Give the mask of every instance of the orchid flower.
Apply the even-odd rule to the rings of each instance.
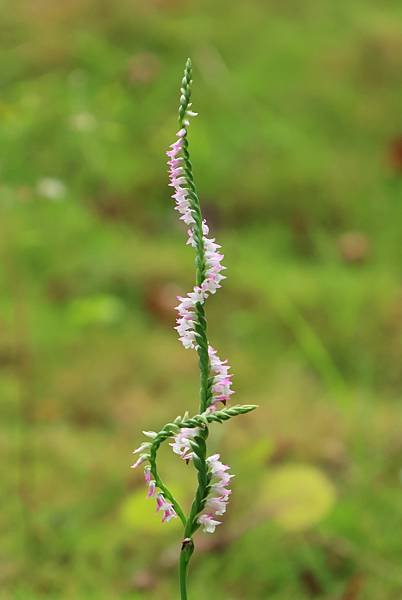
[[[186,63],[180,90],[179,117],[179,128],[176,138],[167,151],[168,161],[169,185],[173,190],[172,196],[176,210],[187,228],[187,244],[194,249],[196,256],[196,281],[194,287],[186,296],[178,298],[176,330],[184,349],[194,349],[198,354],[200,373],[200,398],[198,414],[190,418],[187,413],[166,424],[159,432],[143,431],[147,439],[133,452],[140,455],[132,467],[136,468],[145,463],[144,476],[148,488],[147,497],[155,498],[157,511],[162,513],[162,523],[179,517],[183,525],[184,534],[181,545],[179,577],[181,600],[187,600],[187,575],[189,562],[194,549],[193,535],[199,529],[206,533],[213,533],[224,515],[231,494],[230,483],[233,475],[229,474],[229,467],[221,462],[219,453],[207,457],[207,441],[210,423],[222,423],[232,417],[255,410],[256,405],[228,406],[232,393],[232,378],[227,361],[220,359],[215,349],[208,343],[205,304],[209,296],[216,293],[225,277],[221,247],[210,234],[208,225],[202,215],[199,198],[194,181],[189,151],[188,132],[191,118],[198,115],[192,109],[191,97],[192,77],[192,66],[189,58]],[[157,453],[161,444],[168,439],[173,451],[187,463],[192,463],[197,472],[198,485],[188,516],[160,477],[157,465]]]

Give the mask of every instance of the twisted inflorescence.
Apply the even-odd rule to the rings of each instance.
[[[157,509],[163,513],[162,521],[168,521],[177,516],[182,520],[185,530],[185,540],[190,540],[194,532],[200,527],[206,532],[212,533],[221,522],[216,518],[224,514],[231,493],[229,467],[222,463],[218,454],[207,457],[206,443],[209,423],[223,421],[254,409],[254,405],[228,407],[227,403],[233,393],[230,367],[227,362],[220,359],[216,350],[208,343],[205,304],[208,297],[216,292],[225,278],[220,247],[213,237],[209,237],[209,228],[202,216],[199,199],[194,181],[188,141],[188,130],[191,118],[198,114],[192,111],[191,96],[192,74],[191,61],[187,60],[180,90],[179,121],[180,125],[176,140],[167,151],[168,161],[169,184],[173,189],[172,197],[180,217],[187,227],[187,243],[194,248],[196,256],[196,281],[192,290],[185,296],[178,297],[176,330],[185,349],[195,349],[198,353],[200,372],[200,414],[190,418],[186,415],[168,424],[159,432],[143,432],[151,440],[144,442],[134,451],[140,455],[133,468],[145,462],[144,476],[148,487],[148,496],[156,499]],[[187,519],[179,504],[162,481],[157,469],[156,456],[161,443],[170,437],[172,450],[188,463],[192,461],[197,471],[198,487]]]
[[[173,143],[168,151],[169,184],[174,190],[172,197],[175,201],[175,209],[181,214],[180,218],[188,227],[188,238],[187,243],[195,249],[197,270],[196,285],[185,297],[178,297],[179,303],[176,308],[178,315],[176,328],[180,340],[185,348],[195,348],[199,354],[201,371],[205,370],[208,378],[207,387],[207,398],[202,398],[203,410],[209,407],[212,411],[221,401],[224,405],[232,395],[230,368],[227,363],[219,358],[215,349],[208,344],[204,307],[205,302],[210,294],[215,293],[225,278],[223,274],[225,268],[222,264],[223,256],[214,238],[208,237],[209,229],[206,221],[202,217],[198,196],[194,182],[192,168],[188,148],[188,136],[189,118],[198,114],[191,110],[191,63],[187,62],[182,82],[179,113],[179,119],[182,126],[177,133],[177,141]]]
[[[182,417],[178,417],[172,422],[166,424],[159,432],[149,431],[143,432],[149,441],[145,441],[133,452],[140,456],[132,466],[135,468],[145,463],[144,472],[145,480],[148,486],[148,497],[156,498],[157,510],[163,510],[163,521],[167,521],[178,515],[186,525],[186,520],[180,506],[170,493],[162,481],[157,470],[156,458],[160,445],[169,438],[176,440],[183,432],[190,437],[189,450],[198,471],[202,471],[202,476],[205,480],[205,487],[210,487],[203,492],[198,500],[198,504],[203,504],[208,512],[198,517],[198,522],[194,522],[200,511],[194,508],[193,520],[191,524],[191,533],[201,524],[205,531],[212,532],[219,522],[212,523],[213,518],[208,516],[215,511],[215,515],[223,514],[230,492],[226,487],[232,476],[227,474],[228,467],[221,464],[219,455],[214,455],[205,460],[206,464],[201,465],[205,442],[200,432],[205,431],[210,423],[222,423],[233,417],[255,410],[256,405],[244,405],[224,408],[213,412],[209,411],[190,417],[186,414]],[[211,498],[206,498],[211,491]]]

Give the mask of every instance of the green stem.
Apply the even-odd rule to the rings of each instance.
[[[206,439],[208,435],[208,429],[205,425],[200,430],[199,436],[196,436],[192,445],[194,452],[193,461],[198,473],[198,486],[186,524],[184,534],[185,538],[182,544],[179,567],[179,578],[180,584],[181,600],[187,600],[187,576],[188,568],[191,556],[194,550],[193,534],[198,528],[197,517],[205,505],[206,500],[209,490],[210,475],[208,473],[206,458]]]
[[[180,554],[179,567],[179,578],[180,590],[181,600],[187,600],[188,596],[187,595],[187,578],[188,562],[183,551],[182,550]]]
[[[180,590],[181,600],[187,600],[187,581],[188,567],[191,556],[194,550],[194,545],[192,539],[185,539],[182,544],[179,563],[179,576]]]
[[[184,175],[185,175],[190,203],[194,220],[193,233],[196,249],[196,286],[201,287],[205,279],[206,272],[205,251],[203,233],[203,221],[199,198],[196,189],[188,146],[186,119],[186,112],[191,99],[192,68],[190,59],[188,59],[185,68],[181,92],[179,112],[180,127],[185,129],[182,151]],[[208,434],[208,427],[205,423],[195,441],[194,450],[194,463],[198,473],[198,485],[191,509],[185,528],[185,540],[183,544],[180,559],[180,587],[182,600],[187,598],[186,585],[187,573],[189,561],[194,548],[192,537],[194,531],[198,528],[197,517],[205,504],[206,493],[208,480],[208,472],[206,460],[206,441]],[[199,359],[200,381],[200,413],[204,412],[211,403],[212,393],[212,384],[210,373],[209,347],[207,333],[207,323],[203,303],[197,302],[195,309],[196,315],[195,330],[197,351]]]
[[[166,425],[164,429],[159,434],[152,445],[150,451],[150,455],[149,459],[151,472],[157,486],[165,496],[165,498],[171,502],[184,527],[186,527],[187,520],[181,507],[170,491],[163,482],[160,477],[157,468],[156,456],[160,446],[163,441],[172,434],[175,429],[175,425],[170,423]]]

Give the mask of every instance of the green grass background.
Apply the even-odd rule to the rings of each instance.
[[[164,153],[175,132],[179,81],[186,56],[194,62],[194,107],[201,115],[191,124],[192,159],[206,217],[225,252],[228,280],[208,305],[210,339],[233,366],[237,403],[259,403],[259,411],[212,430],[211,451],[219,451],[236,474],[229,511],[215,536],[198,535],[190,582],[191,598],[226,600],[396,600],[402,597],[402,394],[402,168],[389,152],[402,132],[402,5],[396,0],[211,1],[4,0],[0,1],[0,408],[1,490],[0,598],[22,600],[51,599],[177,599],[176,564],[181,531],[174,523],[162,526],[152,504],[145,500],[141,474],[130,471],[131,451],[139,444],[141,429],[157,429],[174,416],[197,409],[197,367],[195,355],[182,349],[173,332],[175,296],[192,287],[194,260],[169,199]],[[194,485],[193,472],[165,451],[161,467],[186,507]]]

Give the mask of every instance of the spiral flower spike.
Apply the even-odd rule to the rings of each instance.
[[[147,439],[133,452],[139,455],[132,468],[144,465],[144,477],[148,488],[147,497],[155,498],[157,511],[162,513],[162,521],[167,522],[177,517],[182,521],[184,532],[181,546],[179,575],[181,599],[187,600],[187,574],[189,561],[194,550],[193,534],[200,528],[207,533],[213,533],[221,522],[219,518],[225,513],[231,492],[229,467],[221,462],[219,453],[207,457],[207,441],[210,423],[221,423],[235,416],[247,413],[255,409],[256,405],[227,406],[232,394],[232,378],[227,360],[222,361],[208,340],[205,304],[209,296],[216,293],[225,277],[220,247],[209,234],[209,228],[202,215],[199,198],[194,179],[189,150],[188,132],[191,119],[198,115],[192,109],[191,97],[192,79],[192,64],[189,58],[186,63],[180,89],[179,112],[179,128],[174,141],[167,152],[168,160],[169,186],[173,188],[172,197],[180,217],[187,227],[187,243],[195,250],[196,280],[193,288],[185,297],[178,297],[176,330],[185,349],[193,349],[197,351],[200,374],[200,388],[199,413],[191,417],[186,414],[165,425],[159,432],[149,431],[143,432]],[[187,463],[192,463],[196,469],[198,485],[188,516],[162,480],[157,467],[157,453],[162,443],[168,439],[175,453]]]

